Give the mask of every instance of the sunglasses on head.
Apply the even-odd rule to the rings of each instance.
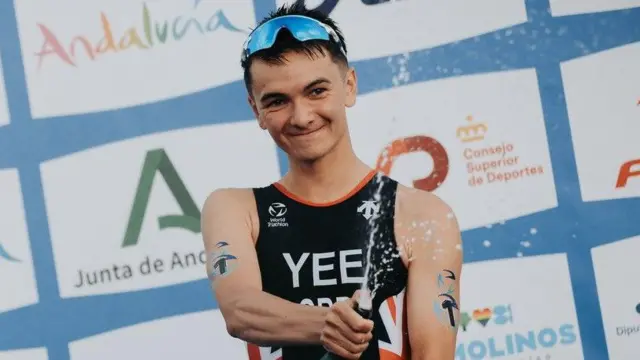
[[[302,42],[310,40],[321,40],[332,41],[340,45],[340,49],[345,53],[344,47],[335,31],[329,26],[321,22],[309,17],[298,15],[288,15],[269,20],[254,30],[248,37],[243,46],[242,57],[242,61],[244,61],[255,52],[272,47],[280,31],[285,28],[298,40]]]

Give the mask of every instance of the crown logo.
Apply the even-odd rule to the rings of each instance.
[[[470,115],[465,118],[471,124],[463,126],[457,128],[456,134],[459,139],[464,143],[469,142],[479,141],[484,139],[484,135],[488,130],[488,126],[484,123],[473,123],[473,117]]]

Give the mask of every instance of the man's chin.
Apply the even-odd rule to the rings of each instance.
[[[320,149],[312,149],[306,148],[308,149],[295,149],[288,154],[293,158],[298,161],[307,162],[313,162],[320,159],[328,152]]]
[[[324,156],[324,154],[312,153],[305,153],[301,154],[297,154],[293,156],[293,159],[300,162],[304,162],[309,163],[314,162],[320,159]]]

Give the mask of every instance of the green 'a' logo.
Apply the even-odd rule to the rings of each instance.
[[[174,228],[180,228],[188,230],[194,233],[200,233],[200,211],[163,148],[148,151],[145,159],[135,196],[123,242],[122,247],[132,246],[137,245],[142,225],[147,208],[155,176],[158,172],[163,177],[172,194],[181,208],[182,215],[166,215],[158,218],[159,229]]]

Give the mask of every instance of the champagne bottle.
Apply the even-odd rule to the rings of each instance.
[[[372,300],[368,291],[363,290],[360,294],[360,298],[354,310],[362,317],[367,320],[371,319],[372,313]],[[345,359],[335,354],[328,352],[319,360],[338,360]]]

